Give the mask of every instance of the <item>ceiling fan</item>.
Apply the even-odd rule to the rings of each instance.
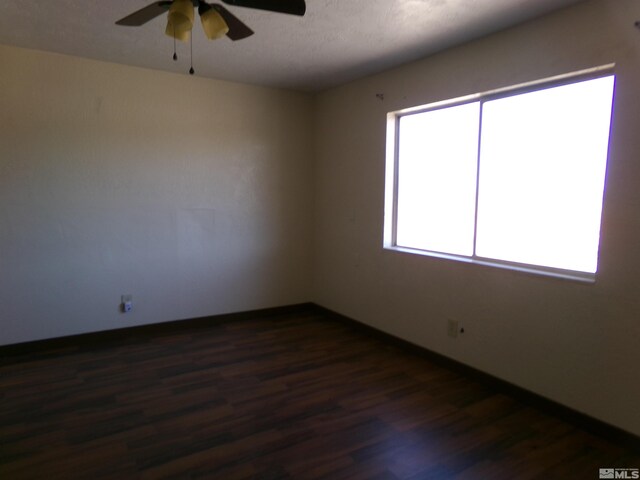
[[[220,38],[225,35],[232,40],[238,40],[248,37],[254,33],[250,28],[220,4],[214,3],[210,4],[203,0],[167,0],[155,2],[117,21],[115,25],[130,26],[141,26],[168,11],[168,21],[165,34],[178,40],[186,41],[189,39],[194,19],[193,9],[197,7],[206,36],[210,39]],[[301,16],[305,15],[306,5],[304,0],[220,0],[225,4]]]

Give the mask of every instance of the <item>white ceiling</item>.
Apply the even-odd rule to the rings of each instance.
[[[226,38],[210,42],[205,37],[197,24],[193,42],[195,75],[254,84],[308,91],[318,91],[404,63],[505,28],[582,0],[307,0],[307,14],[301,17],[230,6],[225,6],[256,32],[252,37],[234,42]],[[152,0],[0,0],[0,44],[50,51],[130,65],[183,73],[189,70],[189,44],[178,44],[179,62],[172,61],[173,41],[164,35],[165,19],[161,16],[141,27],[115,26],[115,21],[149,4]]]

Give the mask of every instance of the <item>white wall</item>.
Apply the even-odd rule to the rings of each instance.
[[[640,18],[640,3],[636,0],[601,0],[584,3],[415,63],[325,92],[316,101],[316,242],[314,300],[321,305],[489,373],[636,434],[640,434],[640,236],[640,31],[632,25]],[[616,62],[617,84],[599,271],[595,285],[572,282],[382,250],[386,112]],[[447,337],[446,318],[460,320],[467,332],[456,340]],[[375,96],[384,93],[383,102]]]
[[[9,47],[0,47],[0,294],[0,345],[135,325],[306,302],[310,300],[310,278],[312,217],[311,169],[312,99],[307,95],[158,72]],[[121,294],[133,294],[134,312],[123,316],[118,310]]]

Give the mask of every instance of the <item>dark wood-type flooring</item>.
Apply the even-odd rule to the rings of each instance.
[[[267,316],[160,334],[133,337],[87,347],[67,348],[5,358],[0,366],[0,480],[37,479],[127,479],[131,478],[298,479],[597,479],[599,467],[640,467],[639,454],[574,427],[475,381],[324,314],[310,311]]]

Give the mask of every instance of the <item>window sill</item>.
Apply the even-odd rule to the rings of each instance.
[[[443,253],[397,246],[384,246],[385,250],[403,253],[418,255],[476,265],[487,267],[491,267],[529,274],[550,277],[565,280],[574,281],[586,284],[595,284],[596,278],[594,273],[581,272],[530,265],[476,257],[475,258]]]

